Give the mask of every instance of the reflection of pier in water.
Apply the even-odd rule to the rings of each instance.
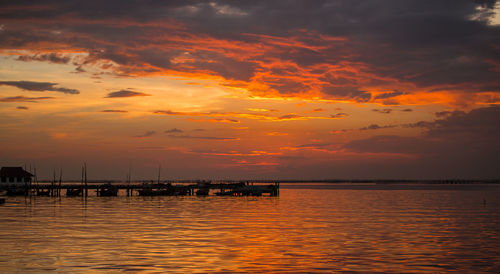
[[[38,183],[29,185],[7,186],[0,186],[0,190],[6,190],[8,195],[15,196],[22,195],[60,197],[60,196],[77,197],[89,196],[89,191],[94,192],[96,196],[118,196],[120,190],[125,192],[127,196],[189,196],[193,195],[202,196],[210,195],[225,196],[263,196],[261,195],[275,196],[279,196],[279,183],[275,182],[266,184],[243,181],[235,182],[237,181],[212,182],[208,181],[194,181],[190,182],[171,182],[149,183],[113,183],[109,182],[105,183],[66,183],[62,184],[48,183]]]

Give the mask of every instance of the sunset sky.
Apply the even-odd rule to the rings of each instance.
[[[2,0],[0,4],[0,166],[36,166],[40,178],[50,178],[53,169],[62,169],[66,179],[78,179],[82,162],[87,162],[90,179],[124,179],[130,167],[133,179],[154,179],[161,164],[163,179],[345,179],[385,178],[434,179],[500,178],[500,4],[486,0],[429,1],[425,0],[332,1],[43,1]]]

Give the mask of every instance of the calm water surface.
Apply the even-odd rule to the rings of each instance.
[[[359,187],[314,185],[302,186],[281,186],[280,197],[127,197],[123,195],[115,197],[61,198],[39,197],[28,199],[21,197],[7,197],[7,203],[0,206],[0,272],[139,272],[337,272],[344,271],[377,272],[500,272],[500,186],[363,186]]]

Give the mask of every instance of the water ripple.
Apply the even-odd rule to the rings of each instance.
[[[38,197],[27,200],[23,197],[8,198],[7,204],[0,206],[0,271],[5,272],[118,272],[125,271],[155,273],[170,272],[187,273],[202,272],[225,273],[252,272],[338,272],[342,271],[379,272],[500,272],[500,191],[497,186],[465,189],[427,189],[423,188],[397,189],[338,189],[323,186],[283,188],[279,197],[119,197],[113,198],[91,197],[87,199]],[[489,202],[484,206],[483,198]]]

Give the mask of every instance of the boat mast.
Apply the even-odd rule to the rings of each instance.
[[[60,196],[61,189],[62,183],[62,166],[60,169],[59,184],[58,192],[58,196]]]
[[[84,167],[85,173],[84,172],[85,177],[84,175],[85,189],[85,197],[89,196],[88,195],[88,191],[87,178],[87,172],[86,163],[84,163]]]
[[[159,165],[158,176],[158,185],[160,183],[160,179],[161,169],[161,164]]]

